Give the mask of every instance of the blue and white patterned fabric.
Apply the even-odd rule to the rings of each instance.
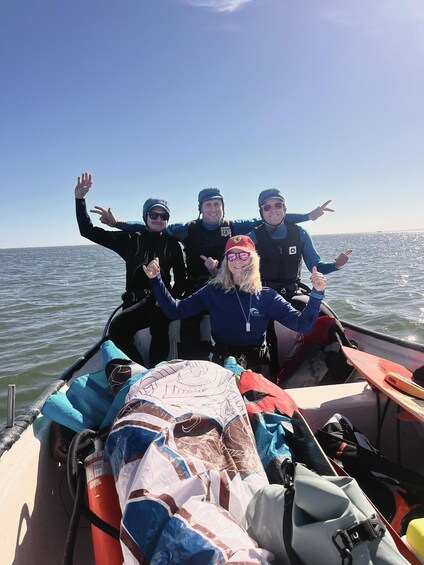
[[[259,546],[245,531],[245,510],[254,493],[268,482],[256,450],[255,442],[243,400],[232,371],[206,361],[178,361],[157,366],[130,388],[126,404],[118,414],[105,446],[105,459],[111,461],[123,515],[121,525],[121,544],[126,564],[146,563],[184,565],[191,563],[206,565],[225,563],[269,563],[273,555]]]

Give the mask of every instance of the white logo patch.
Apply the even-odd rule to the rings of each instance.
[[[290,247],[289,248],[289,255],[295,255],[297,252],[297,248],[296,246],[292,246]]]
[[[225,226],[221,227],[221,236],[225,237],[227,236],[231,237],[231,230],[229,226]]]

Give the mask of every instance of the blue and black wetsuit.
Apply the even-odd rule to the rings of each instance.
[[[289,299],[297,290],[300,281],[302,258],[310,272],[314,266],[322,274],[327,274],[336,270],[335,261],[330,262],[322,261],[320,256],[314,246],[312,239],[306,230],[290,222],[285,222],[276,227],[263,223],[248,234],[254,242],[260,258],[260,271],[263,284],[276,290]]]

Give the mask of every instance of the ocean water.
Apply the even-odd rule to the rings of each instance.
[[[124,263],[118,255],[97,245],[15,249],[0,249],[2,268],[0,272],[0,428],[5,424],[7,384],[16,384],[16,406],[18,415],[55,379],[100,338],[109,315],[120,302],[120,297],[125,288]],[[350,248],[354,251],[347,265],[341,270],[327,276],[326,300],[342,319],[407,340],[424,343],[424,231],[414,232],[391,232],[314,236],[314,242],[322,258],[329,261],[343,250]],[[304,269],[303,282],[308,283],[309,273]]]

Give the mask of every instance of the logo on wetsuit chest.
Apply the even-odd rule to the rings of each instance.
[[[252,317],[264,317],[259,311],[257,308],[253,307],[250,309],[250,313],[249,316]]]
[[[221,229],[221,236],[226,237],[231,237],[231,230],[230,226],[222,226]]]
[[[289,255],[293,255],[297,254],[297,247],[295,246],[290,246],[289,249]]]

